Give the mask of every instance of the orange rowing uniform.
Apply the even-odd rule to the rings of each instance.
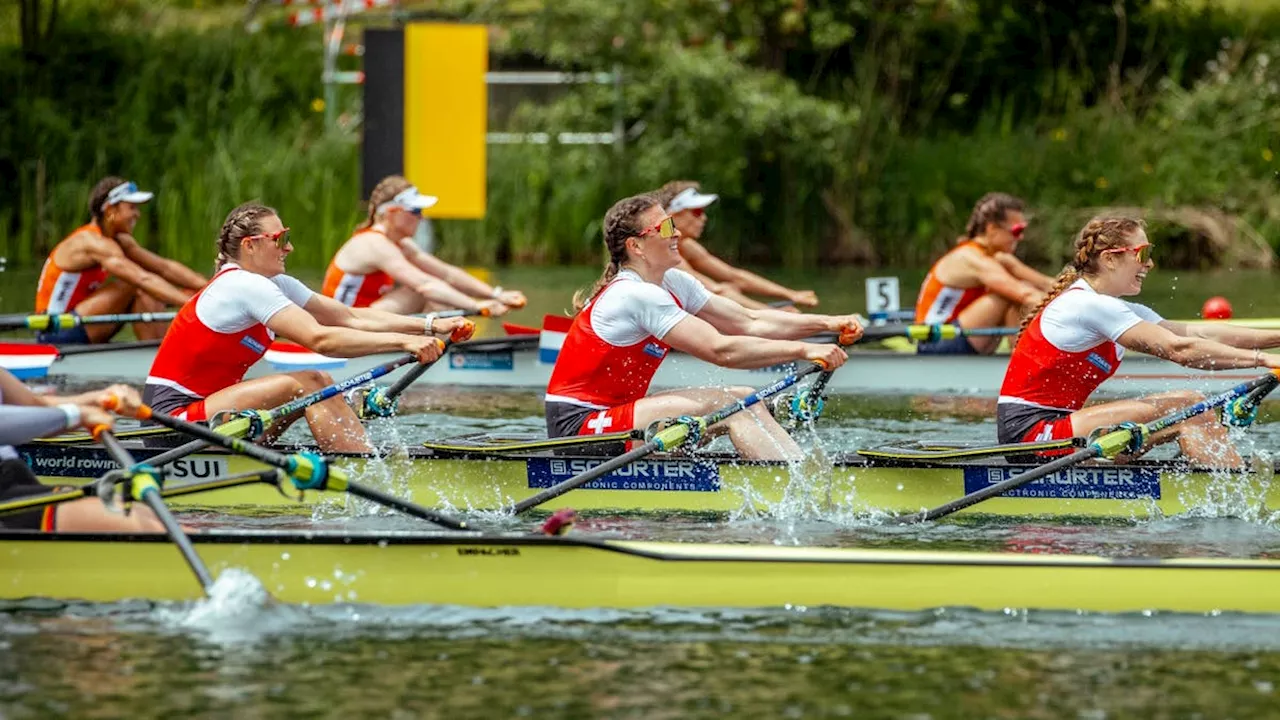
[[[987,288],[981,285],[970,288],[959,288],[945,285],[936,276],[938,266],[944,259],[952,254],[971,247],[981,253],[986,254],[986,249],[976,241],[971,240],[960,244],[937,261],[930,270],[922,286],[917,301],[915,322],[925,324],[946,324],[953,323],[961,311],[988,292]]]
[[[72,272],[64,270],[55,263],[54,257],[59,247],[73,237],[84,231],[91,231],[101,236],[101,230],[95,222],[90,222],[74,231],[60,242],[50,253],[42,269],[37,290],[35,312],[39,314],[48,313],[52,314],[70,312],[81,302],[86,299],[106,281],[108,272],[100,266],[96,265],[84,270]]]
[[[391,276],[381,270],[365,274],[357,274],[344,271],[336,265],[336,254],[327,269],[322,286],[322,294],[333,298],[350,307],[367,307],[394,288],[395,282]],[[369,232],[381,234],[371,230]]]

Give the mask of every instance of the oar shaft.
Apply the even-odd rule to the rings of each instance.
[[[80,316],[73,313],[21,315],[0,316],[0,329],[8,329],[23,328],[37,330],[60,329],[69,329],[80,326],[94,324],[112,324],[138,322],[171,322],[176,316],[177,312],[161,312],[159,313],[129,313]]]
[[[469,530],[467,523],[408,501],[396,497],[357,482],[347,480],[347,491],[351,494],[418,518],[432,522],[452,530]]]
[[[782,378],[769,385],[759,389],[737,402],[719,409],[704,417],[705,423],[708,427],[722,421],[732,415],[782,391],[794,385],[801,379],[816,372],[831,372],[816,364]]]
[[[138,415],[139,419],[150,420],[166,427],[192,435],[212,445],[217,445],[252,458],[271,466],[287,470],[292,470],[289,459],[286,455],[218,432],[201,425],[184,421],[163,413],[156,412],[144,405]],[[195,443],[188,443],[189,447]]]
[[[390,404],[439,360],[429,363],[421,363],[400,377],[390,388],[385,395],[382,401]],[[444,357],[449,351],[452,341],[446,341],[441,349],[440,359]]]
[[[532,508],[547,502],[644,457],[658,450],[658,444],[650,442],[603,463],[583,473],[544,490],[509,507],[508,510],[513,514],[520,514]]]
[[[417,358],[411,353],[357,375],[316,391],[309,395],[282,405],[270,411],[274,421],[294,413],[303,410],[312,405],[337,396],[348,390],[368,383],[406,365],[416,362]]]
[[[138,472],[137,464],[130,454],[110,431],[102,428],[94,428],[94,434],[104,446],[111,457],[124,467],[125,471],[134,474],[128,479],[131,495],[151,508],[197,578],[207,596],[213,584],[212,575],[198,555],[186,534],[172,514],[165,505],[161,496],[160,485],[155,477],[145,472]]]

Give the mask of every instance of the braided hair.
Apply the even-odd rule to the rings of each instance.
[[[241,242],[244,238],[260,233],[262,221],[277,214],[276,210],[256,202],[247,202],[233,209],[225,219],[216,240],[217,256],[215,263],[215,273],[227,262],[239,260]]]
[[[1105,217],[1099,216],[1092,219],[1085,225],[1075,239],[1073,256],[1056,278],[1053,286],[1037,306],[1023,317],[1015,343],[1021,339],[1032,319],[1041,313],[1046,306],[1081,277],[1098,271],[1097,262],[1103,251],[1125,247],[1128,238],[1145,227],[1145,223],[1139,219],[1124,217]]]
[[[575,312],[580,311],[617,275],[626,259],[626,241],[641,231],[638,218],[653,207],[662,207],[661,203],[655,194],[646,193],[626,198],[615,203],[606,214],[603,221],[603,230],[604,242],[608,257],[603,273],[590,289],[576,292],[573,299]]]

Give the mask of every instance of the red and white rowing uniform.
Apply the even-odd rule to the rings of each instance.
[[[689,273],[673,269],[666,272],[661,286],[647,282],[631,270],[623,270],[576,315],[557,358],[545,398],[549,437],[616,432],[632,429],[634,402],[645,396],[653,377],[670,347],[661,340],[681,320],[700,311],[711,296],[704,286]]]
[[[953,323],[961,311],[988,292],[987,287],[980,285],[969,288],[961,288],[949,286],[941,282],[936,275],[938,266],[944,259],[957,252],[970,251],[986,254],[986,249],[978,242],[970,240],[960,244],[948,252],[933,265],[925,279],[918,295],[916,309],[916,323],[937,324]]]
[[[225,264],[207,285],[184,304],[165,335],[145,384],[143,400],[155,409],[195,422],[207,420],[203,399],[216,392],[241,382],[248,369],[262,357],[275,335],[265,325],[275,314],[292,305],[304,306],[314,293],[298,280],[284,274],[268,277],[244,270],[235,264]]]
[[[58,248],[74,236],[86,231],[102,236],[102,231],[96,223],[92,222],[78,228],[60,242],[50,253],[43,267],[38,283],[35,306],[35,312],[39,314],[49,313],[54,314],[70,312],[81,302],[87,298],[107,280],[107,271],[97,264],[82,271],[69,272],[59,267],[53,259]]]
[[[1098,293],[1082,278],[1048,304],[1029,324],[1011,357],[998,400],[997,415],[999,441],[1005,443],[1069,438],[1074,435],[1070,415],[1081,408],[1096,389],[1116,372],[1125,350],[1116,342],[1120,336],[1140,322],[1162,323],[1162,317],[1145,306]]]

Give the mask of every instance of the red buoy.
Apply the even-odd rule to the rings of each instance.
[[[1225,297],[1219,296],[1215,296],[1206,300],[1202,308],[1201,315],[1203,319],[1223,320],[1230,319],[1233,315],[1233,310],[1231,304]]]

